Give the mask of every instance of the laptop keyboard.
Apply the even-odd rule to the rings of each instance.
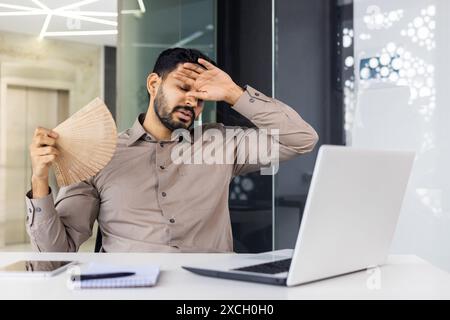
[[[268,263],[261,264],[240,268],[234,269],[232,270],[241,271],[253,272],[257,273],[274,274],[285,272],[288,272],[292,259],[287,259],[283,260],[280,260]]]

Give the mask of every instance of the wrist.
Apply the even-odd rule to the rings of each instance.
[[[32,183],[39,183],[48,182],[48,176],[37,176],[33,174],[31,179]]]
[[[33,174],[32,179],[32,184],[31,182],[32,188],[31,187],[32,193],[31,191],[33,200],[34,199],[38,199],[47,197],[50,193],[49,187],[48,178],[47,179],[40,177],[34,176]]]
[[[244,91],[242,88],[235,84],[229,91],[228,89],[228,95],[225,101],[227,103],[233,106],[235,105],[244,92]]]

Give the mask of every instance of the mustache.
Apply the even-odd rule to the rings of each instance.
[[[189,112],[191,114],[192,118],[195,118],[195,115],[194,108],[189,106],[178,106],[174,108],[171,113],[174,113],[178,111],[182,111],[181,110]]]

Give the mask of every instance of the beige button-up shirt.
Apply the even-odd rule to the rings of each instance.
[[[192,164],[180,163],[173,160],[172,152],[175,147],[195,145],[199,141],[205,147],[217,142],[213,139],[196,139],[191,129],[191,136],[178,136],[169,141],[157,141],[145,131],[142,124],[146,114],[142,114],[136,121],[133,127],[119,134],[116,152],[108,165],[95,176],[87,181],[61,188],[54,203],[51,193],[45,198],[32,200],[30,192],[26,195],[27,211],[27,230],[34,248],[43,252],[76,252],[81,244],[91,237],[94,221],[98,221],[103,238],[102,249],[107,252],[233,252],[233,242],[228,203],[230,181],[235,176],[260,169],[261,163],[241,163],[235,155],[233,163],[217,164]],[[279,129],[279,135],[275,141],[279,150],[279,160],[283,161],[311,151],[318,140],[315,130],[301,118],[299,114],[290,107],[247,86],[244,93],[233,108],[255,124],[257,129],[244,128],[236,135],[221,140],[224,149],[233,143],[231,149],[248,159],[252,152],[256,152],[255,145],[247,146],[246,137],[263,129]],[[203,134],[212,128],[224,133],[228,127],[218,123],[201,126]]]

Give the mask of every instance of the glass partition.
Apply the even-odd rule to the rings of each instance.
[[[173,47],[188,47],[200,50],[215,60],[216,56],[216,0],[144,0],[145,11],[134,14],[120,15],[118,45],[118,98],[117,121],[120,132],[132,126],[138,114],[146,112],[148,108],[149,99],[146,87],[147,76],[151,73],[155,62],[161,51]],[[207,103],[201,118],[197,122],[215,122],[215,104]],[[118,4],[120,13],[124,10],[136,10],[136,4],[132,1],[121,0]]]
[[[450,251],[442,248],[441,244],[450,243],[450,191],[448,163],[450,159],[450,150],[447,137],[450,95],[448,83],[450,46],[450,23],[448,18],[450,3],[446,0],[411,1],[407,0],[354,0],[353,5],[354,14],[353,21],[354,29],[347,29],[347,43],[354,47],[354,57],[349,52],[347,68],[354,68],[354,72],[345,79],[346,86],[345,107],[345,127],[347,144],[355,147],[409,150],[416,150],[416,159],[392,248],[393,253],[411,253],[416,254],[450,271]]]

